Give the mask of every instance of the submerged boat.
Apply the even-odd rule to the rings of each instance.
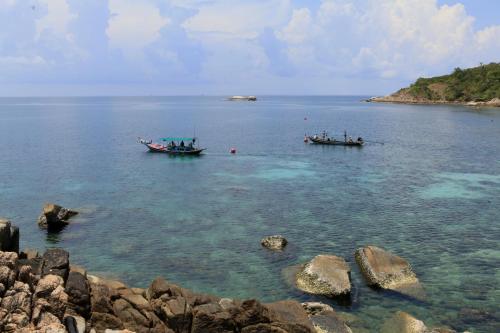
[[[255,96],[233,96],[229,98],[228,99],[228,100],[233,101],[256,101],[257,99],[257,97]]]
[[[327,133],[325,131],[320,135],[309,136],[307,137],[312,143],[317,144],[331,145],[346,146],[355,146],[360,147],[364,145],[364,141],[362,137],[358,137],[355,141],[351,137],[347,138],[347,134],[348,133],[344,132],[344,140],[338,140],[334,138],[329,137]]]
[[[195,145],[197,139],[193,137],[194,138],[176,138],[168,137],[166,138],[162,138],[159,140],[163,143],[153,143],[152,140],[146,140],[139,138],[139,143],[144,145],[148,148],[150,152],[160,153],[164,153],[172,155],[200,155],[207,148],[200,148]]]

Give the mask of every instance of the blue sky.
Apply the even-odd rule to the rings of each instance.
[[[418,77],[447,73],[457,66],[466,67],[500,60],[500,1],[478,0],[180,0],[0,0],[0,96],[109,95],[179,95],[286,94],[313,95],[358,94],[367,95],[386,94],[408,84]]]

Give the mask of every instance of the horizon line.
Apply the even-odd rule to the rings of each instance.
[[[165,95],[157,95],[151,94],[153,95],[24,95],[14,96],[0,95],[0,98],[95,98],[100,97],[104,98],[117,97],[125,98],[154,97],[220,97],[227,98],[238,95],[205,94],[187,94]],[[250,95],[248,96],[265,97],[358,97],[375,96],[379,96],[381,95],[373,94],[263,94],[261,95]]]

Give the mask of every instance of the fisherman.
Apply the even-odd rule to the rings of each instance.
[[[174,141],[170,141],[172,142],[170,143],[172,147],[175,147],[176,145]]]
[[[184,142],[185,141],[181,140],[180,146],[183,147],[185,146]]]

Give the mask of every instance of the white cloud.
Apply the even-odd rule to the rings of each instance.
[[[293,44],[304,43],[309,38],[314,37],[315,31],[316,29],[313,24],[310,10],[307,8],[302,8],[293,11],[292,17],[288,24],[281,30],[276,33],[277,37],[286,42]]]
[[[46,62],[42,57],[38,56],[30,56],[32,57],[24,56],[17,56],[19,57],[11,56],[0,57],[0,64],[3,65],[7,66],[16,65],[38,65],[45,64]]]
[[[73,19],[77,18],[77,15],[71,12],[68,3],[64,0],[40,0],[41,4],[47,7],[47,14],[41,18],[36,21],[36,33],[35,38],[38,40],[43,32],[48,31],[69,40],[73,37],[68,32],[68,25]]]
[[[17,0],[0,0],[0,8],[6,7],[10,7],[15,5],[17,2]]]
[[[303,75],[308,72],[312,75],[331,75],[335,73],[353,74],[367,72],[386,78],[400,77],[409,78],[429,72],[447,71],[450,66],[464,66],[476,64],[488,53],[490,59],[497,47],[500,34],[500,27],[491,27],[478,32],[474,32],[474,18],[468,15],[463,4],[437,6],[437,0],[371,0],[351,1],[323,0],[317,11],[312,12],[307,8],[295,10],[289,21],[282,29],[276,30],[277,37],[288,44],[288,56],[296,66],[300,67]]]
[[[160,36],[160,30],[171,22],[170,18],[163,17],[160,13],[159,9],[153,4],[149,2],[141,2],[133,0],[109,0],[109,8],[111,15],[106,32],[111,47],[121,49],[127,54],[136,54],[141,52],[144,47],[157,40]]]
[[[265,29],[270,27],[276,28],[285,23],[288,18],[291,11],[291,5],[290,0],[274,0],[253,2],[238,0],[224,0],[214,2],[202,3],[199,5],[197,14],[189,18],[184,22],[183,27],[191,33],[196,34],[202,33],[207,34],[223,35],[227,37],[238,38],[255,38]]]

